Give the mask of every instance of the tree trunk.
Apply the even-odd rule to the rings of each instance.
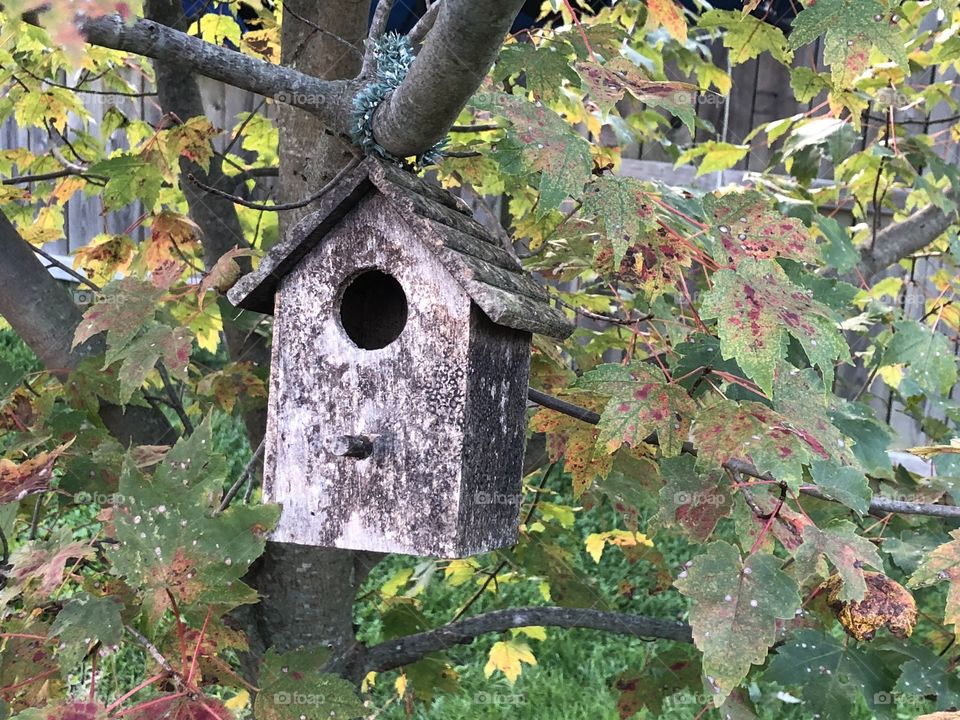
[[[262,644],[284,650],[300,646],[329,645],[336,654],[354,643],[352,612],[356,592],[376,558],[369,554],[267,542],[267,547],[254,583],[265,599],[254,608]],[[360,69],[370,0],[345,0],[335,3],[298,0],[287,3],[282,28],[282,63],[324,79],[345,79],[354,77]],[[279,115],[280,157],[279,202],[294,201],[311,194],[354,157],[355,150],[347,139],[326,129],[315,116],[282,105]],[[280,234],[313,209],[309,206],[280,214]]]

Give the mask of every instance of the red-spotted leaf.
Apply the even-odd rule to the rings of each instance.
[[[818,440],[794,426],[790,419],[760,403],[750,402],[737,403],[730,400],[721,400],[699,410],[692,427],[692,440],[698,451],[697,465],[705,469],[721,465],[732,459],[747,459],[762,472],[769,472],[776,478],[796,488],[803,482],[803,466],[810,464],[814,458],[829,458],[828,454]]]
[[[160,324],[155,324],[119,350],[110,350],[106,356],[106,367],[117,361],[122,361],[118,375],[121,401],[126,402],[143,383],[154,368],[158,360],[162,360],[172,376],[182,380],[186,379],[193,337],[189,330],[181,327],[173,328]]]
[[[664,27],[674,39],[682,43],[687,40],[687,26],[683,16],[683,6],[676,3],[671,0],[647,0],[648,25]]]
[[[908,583],[909,587],[917,588],[935,584],[942,581],[949,581],[944,617],[944,623],[954,625],[956,634],[960,637],[960,530],[955,529],[949,532],[953,539],[932,550],[912,575]]]
[[[211,141],[218,131],[206,117],[198,116],[189,119],[168,131],[166,139],[166,149],[172,160],[172,165],[176,166],[178,159],[182,156],[200,165],[206,172],[209,168],[209,162],[213,155],[214,149]]]
[[[260,689],[254,707],[255,720],[345,720],[367,716],[367,711],[350,682],[336,675],[321,671],[329,657],[329,651],[322,649],[300,649],[281,654],[270,648],[264,658],[259,680]]]
[[[613,248],[613,260],[616,267],[621,263],[627,250],[657,228],[653,204],[647,200],[643,183],[633,178],[604,175],[589,183],[585,189],[580,215],[597,223],[603,230],[604,236]],[[595,256],[603,246],[598,242],[595,246]]]
[[[696,410],[696,405],[681,386],[667,382],[660,370],[648,364],[634,362],[629,365],[611,364],[601,365],[587,373],[577,382],[577,386],[610,398],[601,414],[599,441],[605,444],[609,453],[616,450],[624,443],[634,447],[643,443],[652,433],[656,433],[661,450],[665,456],[677,455],[688,435],[691,417]]]
[[[556,462],[562,459],[564,463],[564,469],[572,475],[574,495],[578,497],[598,479],[604,478],[609,474],[613,464],[613,457],[605,452],[597,452],[597,439],[600,431],[597,427],[552,410],[542,409],[531,419],[531,428],[536,431],[547,433],[547,450],[551,461]],[[602,407],[603,401],[585,393],[566,395],[565,399],[595,411]]]
[[[186,694],[181,692],[152,699],[133,706],[125,711],[123,717],[133,720],[233,720],[233,716],[220,700],[197,693]]]
[[[184,215],[168,211],[162,211],[154,217],[151,226],[151,235],[143,251],[148,270],[153,270],[168,262],[182,262],[183,258],[199,254],[200,248],[199,239],[200,229],[191,219]]]
[[[19,547],[10,558],[13,568],[10,575],[16,585],[29,594],[38,597],[49,597],[63,582],[68,563],[90,558],[95,555],[95,550],[90,544],[73,540],[69,531],[65,529],[57,532],[48,539],[27,543]]]
[[[859,601],[864,598],[866,591],[863,568],[866,564],[877,570],[883,570],[883,565],[875,546],[866,538],[859,535],[857,527],[846,521],[838,521],[821,529],[809,523],[803,530],[803,543],[797,551],[795,556],[797,577],[802,581],[816,574],[825,579],[827,575],[821,568],[821,558],[826,558],[836,570],[843,582],[838,599]]]
[[[680,526],[687,535],[696,542],[703,543],[711,536],[720,518],[729,515],[733,502],[729,483],[723,472],[715,468],[700,473],[695,466],[695,458],[690,455],[683,455],[665,459],[659,465],[664,484],[659,493],[660,504],[657,519],[664,527]]]
[[[758,553],[742,559],[737,549],[723,541],[717,541],[708,546],[706,553],[695,558],[691,566],[683,572],[674,585],[685,595],[693,600],[690,618],[695,644],[703,653],[703,670],[708,685],[714,692],[714,705],[719,707],[730,693],[746,676],[751,666],[763,663],[769,647],[776,641],[777,620],[793,618],[799,605],[797,582],[780,569],[782,561],[771,555]]]
[[[602,65],[592,60],[576,63],[577,70],[589,91],[592,99],[602,108],[609,108],[623,98],[625,92],[629,92],[637,100],[653,107],[661,108],[681,119],[692,133],[695,121],[695,104],[698,88],[694,85],[682,82],[652,80],[645,76],[642,70],[625,58],[618,57]]]
[[[713,286],[704,296],[700,314],[704,319],[717,318],[723,358],[734,358],[747,375],[768,395],[772,394],[775,367],[785,357],[789,335],[799,341],[812,364],[818,366],[824,378],[824,387],[831,387],[835,362],[849,357],[849,349],[837,326],[833,312],[826,306],[812,299],[808,291],[793,284],[775,262],[743,259],[735,270],[720,270],[713,275]]]
[[[723,248],[714,252],[715,259],[735,265],[743,258],[765,259],[783,257],[811,262],[818,260],[819,252],[809,230],[798,219],[785,217],[770,205],[769,198],[754,189],[742,192],[732,192],[708,194],[703,199],[703,207],[707,221],[715,238]]]

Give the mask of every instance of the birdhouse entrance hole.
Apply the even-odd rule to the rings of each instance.
[[[391,275],[375,269],[365,271],[354,277],[348,282],[341,296],[339,314],[341,325],[354,344],[363,349],[372,350],[384,348],[398,338],[406,325],[408,310],[406,296],[400,283]]]

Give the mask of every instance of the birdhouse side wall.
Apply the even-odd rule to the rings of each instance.
[[[462,477],[462,494],[459,518],[461,554],[468,555],[513,545],[516,541],[522,492],[522,477],[526,423],[526,403],[529,371],[531,334],[493,323],[477,306],[473,304],[471,314],[470,348],[467,375],[468,383]]]
[[[418,237],[419,226],[410,225],[384,197],[374,193],[361,201],[281,283],[277,298],[265,478],[266,499],[284,504],[273,540],[310,545],[447,557],[456,553],[470,330],[470,299]],[[389,274],[399,282],[407,298],[407,320],[395,341],[380,349],[362,350],[348,336],[340,320],[340,303],[345,287],[357,276],[373,268]],[[373,453],[367,458],[340,457],[331,450],[331,440],[343,435],[366,436],[373,440]]]

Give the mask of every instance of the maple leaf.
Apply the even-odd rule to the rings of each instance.
[[[824,717],[847,718],[853,716],[857,696],[861,694],[869,707],[883,710],[883,703],[889,703],[888,692],[893,685],[894,678],[883,659],[878,653],[812,629],[802,629],[795,632],[778,650],[765,674],[765,679],[785,685],[799,687],[807,707],[806,717],[819,712]]]
[[[561,202],[569,196],[579,196],[585,183],[589,180],[593,166],[589,143],[575,132],[557,113],[540,103],[530,103],[519,97],[497,93],[480,92],[474,96],[472,103],[476,108],[493,112],[506,118],[511,124],[509,137],[513,142],[513,149],[532,172],[540,172],[540,197],[537,213],[541,217],[551,210],[559,208]]]
[[[495,83],[522,74],[524,78],[524,85],[535,97],[549,103],[554,103],[560,99],[564,80],[577,87],[580,83],[580,79],[568,59],[573,50],[567,43],[554,40],[537,45],[526,42],[512,43],[503,49],[491,76]]]
[[[678,455],[688,435],[690,420],[697,407],[682,386],[667,382],[661,371],[646,363],[634,362],[629,365],[603,364],[584,374],[577,382],[577,387],[610,397],[601,415],[599,441],[605,443],[608,452],[614,452],[624,443],[634,447],[641,446],[654,431],[664,456]]]
[[[859,601],[864,598],[866,591],[863,567],[867,565],[882,571],[883,565],[875,546],[868,539],[858,535],[856,526],[846,521],[837,521],[821,529],[809,523],[803,528],[803,543],[796,552],[795,559],[798,578],[802,581],[818,573],[823,577],[823,573],[817,570],[822,558],[826,557],[836,569],[842,581],[842,586],[838,595],[839,599]]]
[[[603,175],[586,186],[580,212],[584,218],[595,218],[603,229],[605,237],[613,249],[613,261],[616,267],[621,263],[628,248],[656,229],[657,224],[652,204],[645,199],[646,188],[643,183],[633,178]],[[599,243],[595,252],[601,250]]]
[[[165,210],[154,216],[151,225],[151,235],[143,252],[147,268],[152,271],[171,261],[178,262],[185,256],[194,256],[199,254],[200,250],[199,236],[200,228],[186,216]]]
[[[90,544],[73,540],[68,529],[64,528],[45,540],[24,544],[15,551],[10,560],[13,567],[11,574],[18,586],[29,594],[41,597],[47,597],[63,583],[68,562],[88,559],[95,556],[96,551]]]
[[[787,42],[782,30],[774,25],[758,18],[732,10],[722,10],[714,9],[703,13],[698,19],[697,27],[710,29],[717,28],[723,29],[722,38],[724,47],[728,49],[731,64],[735,66],[757,57],[766,52],[784,64],[789,64],[793,53],[787,49]]]
[[[599,563],[605,548],[608,544],[624,548],[635,548],[639,546],[654,547],[653,543],[644,533],[621,530],[614,530],[601,533],[591,533],[585,540],[585,548],[593,559],[595,563]]]
[[[717,541],[708,545],[706,553],[695,558],[691,566],[674,583],[682,593],[694,601],[690,616],[695,645],[703,652],[703,671],[709,685],[714,691],[713,703],[719,707],[732,690],[745,678],[752,664],[760,665],[776,638],[777,619],[792,619],[800,603],[796,582],[780,569],[782,561],[771,555],[758,553],[750,556],[744,561],[736,548],[723,541]]]
[[[877,631],[885,627],[895,636],[904,639],[911,635],[917,621],[917,607],[914,599],[907,589],[880,572],[865,572],[863,575],[866,587],[864,598],[859,601],[849,601],[841,599],[844,589],[840,578],[835,576],[823,584],[827,602],[845,631],[858,641],[871,640]]]
[[[119,645],[123,631],[123,622],[121,618],[122,603],[115,597],[96,597],[83,592],[68,601],[58,614],[49,632],[49,637],[59,637],[58,655],[62,669],[68,674],[77,672],[80,668],[80,663],[94,646],[100,644],[107,647]]]
[[[74,254],[73,267],[84,271],[87,277],[95,283],[101,284],[110,281],[119,273],[126,271],[134,255],[137,246],[129,236],[100,234],[95,236],[89,244],[77,250]]]
[[[789,419],[763,404],[749,401],[738,404],[730,400],[721,400],[702,408],[695,418],[692,427],[692,438],[698,452],[697,466],[704,469],[714,468],[736,458],[747,458],[762,473],[770,472],[777,480],[784,481],[797,490],[803,479],[803,467],[818,457],[826,459],[830,456],[817,439],[795,428]]]
[[[537,665],[536,659],[527,643],[515,638],[509,640],[496,642],[490,649],[488,661],[484,667],[484,675],[489,678],[496,670],[502,672],[510,683],[514,684],[522,671],[522,664]]]
[[[112,348],[106,353],[105,368],[118,360],[122,361],[118,374],[120,399],[127,403],[136,390],[140,388],[157,363],[161,359],[172,376],[186,381],[193,335],[185,328],[173,328],[160,324],[155,324],[118,350]]]
[[[613,456],[604,452],[596,452],[597,439],[600,432],[598,428],[555,411],[543,409],[535,414],[531,421],[531,430],[547,433],[547,450],[551,461],[556,462],[563,458],[565,471],[571,474],[573,482],[574,496],[579,497],[598,478],[603,478],[608,475],[613,463]],[[593,396],[583,393],[565,396],[567,399],[591,410],[598,410],[603,402]]]
[[[687,26],[683,16],[682,6],[679,6],[671,0],[647,0],[648,26],[654,27],[661,26],[665,28],[674,39],[681,43],[685,42],[687,38]]]
[[[715,468],[702,473],[695,469],[695,458],[689,455],[682,455],[678,457],[663,459],[660,464],[661,475],[665,483],[659,493],[659,509],[657,515],[658,522],[667,527],[679,525],[690,538],[702,544],[710,537],[720,518],[729,515],[733,503],[733,499],[724,474]]]
[[[908,587],[917,588],[932,585],[944,580],[949,581],[944,617],[944,623],[954,625],[956,634],[960,637],[960,529],[950,530],[951,540],[935,548],[924,559],[908,581]]]
[[[73,348],[101,332],[107,332],[107,347],[121,347],[131,340],[142,327],[146,320],[153,317],[157,304],[164,295],[166,290],[132,277],[125,277],[104,287],[102,297],[85,312],[74,336]]]
[[[733,266],[744,258],[768,259],[782,256],[814,263],[819,257],[819,253],[808,229],[798,219],[786,217],[770,207],[769,199],[756,190],[741,192],[714,193],[703,196],[703,206],[706,219],[723,249],[713,253],[714,258],[722,262],[724,258]]]
[[[267,397],[267,390],[265,382],[253,372],[255,366],[250,362],[240,362],[229,365],[222,370],[205,375],[196,387],[199,395],[212,396],[217,405],[230,414],[239,403],[242,407],[261,406]]]
[[[189,119],[166,132],[166,149],[176,164],[176,160],[182,156],[202,167],[206,173],[209,169],[209,162],[214,152],[211,140],[217,134],[217,130],[207,118],[202,116],[196,116]],[[235,21],[230,18],[230,24],[236,27]],[[224,16],[213,16],[220,18]]]
[[[643,74],[642,70],[624,57],[617,57],[602,65],[593,60],[577,62],[576,66],[578,73],[590,92],[591,96],[599,107],[609,109],[628,92],[641,102],[651,106],[661,108],[680,118],[689,130],[693,132],[695,121],[694,103],[699,89],[695,86],[684,82],[651,80]]]
[[[888,365],[901,363],[908,364],[910,369],[909,377],[923,390],[948,395],[957,378],[957,364],[956,357],[946,337],[942,334],[914,320],[903,320],[894,324],[894,332],[882,356],[881,365]]]
[[[333,718],[353,718],[365,716],[367,712],[350,682],[338,676],[321,671],[329,659],[329,651],[322,649],[299,649],[281,654],[271,647],[264,657],[260,672],[259,684],[261,689],[254,704],[254,715],[257,720],[329,720]]]
[[[50,486],[53,476],[53,470],[54,464],[71,443],[67,443],[51,451],[43,452],[28,460],[17,464],[6,458],[0,459],[0,504],[15,503],[30,494],[46,491]]]
[[[233,720],[233,716],[220,700],[198,693],[192,693],[188,695],[180,692],[171,695],[158,697],[144,703],[127,708],[124,712],[124,716],[133,720]]]
[[[719,270],[713,276],[713,286],[704,296],[700,312],[702,318],[717,318],[722,355],[726,359],[735,358],[740,366],[768,395],[772,395],[774,370],[786,354],[788,335],[799,341],[811,362],[820,368],[827,389],[831,386],[834,374],[833,363],[849,358],[849,349],[838,328],[833,312],[826,306],[814,300],[807,291],[791,282],[781,268],[771,261],[743,259],[735,270]]]
[[[856,69],[865,67],[868,60],[868,49],[872,46],[895,62],[905,71],[908,67],[908,60],[903,42],[884,5],[876,0],[818,0],[803,9],[793,21],[789,41],[790,48],[794,49],[811,42],[825,33],[824,52],[824,61],[832,65],[838,64],[847,69],[839,74],[833,69],[834,78],[843,78],[848,84],[860,73]]]
[[[641,671],[626,671],[615,680],[614,689],[620,693],[617,703],[617,708],[622,719],[630,718],[644,708],[648,709],[653,716],[661,716],[665,699],[686,688],[695,689],[700,682],[700,665],[687,648],[675,648],[660,653],[649,659]]]
[[[109,178],[100,195],[105,211],[117,210],[140,199],[148,210],[153,208],[158,199],[164,178],[154,163],[139,155],[121,155],[95,163],[88,168],[91,175],[99,175]]]

